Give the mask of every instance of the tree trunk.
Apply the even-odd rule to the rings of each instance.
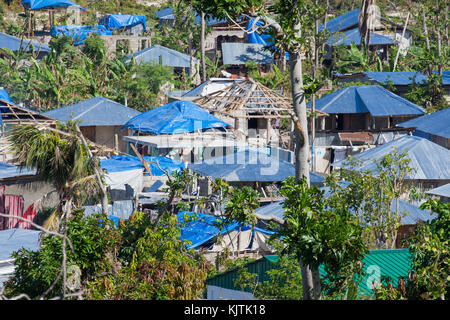
[[[309,186],[310,180],[309,174],[310,168],[310,153],[308,137],[305,94],[303,89],[302,64],[300,52],[290,52],[290,69],[292,92],[293,104],[294,112],[299,121],[302,131],[296,130],[296,144],[295,151],[296,179],[299,180],[304,176],[306,179]],[[309,300],[313,299],[313,286],[312,273],[310,267],[300,262],[302,275],[303,297],[304,300]]]
[[[94,166],[94,173],[96,178],[97,184],[100,190],[102,199],[102,213],[104,214],[108,214],[108,200],[106,188],[103,184],[103,182],[97,166]],[[78,136],[80,139],[82,143],[87,149],[89,157],[91,160],[93,157],[93,155],[78,125],[77,124],[76,128]]]
[[[308,265],[304,265],[301,260],[302,259],[299,259],[301,268],[302,281],[303,299],[304,300],[313,300],[313,293],[314,287],[312,274],[311,270]]]
[[[321,285],[319,271],[318,267],[313,267],[311,273],[312,271],[313,290],[313,299],[316,300],[320,300],[321,298]]]
[[[206,80],[206,74],[205,55],[205,15],[203,11],[201,14],[201,37],[200,41],[201,51],[201,55],[202,75],[202,82],[205,82]]]
[[[308,137],[305,93],[303,87],[302,64],[300,52],[290,52],[290,69],[293,105],[294,112],[298,120],[302,131],[296,130],[296,146],[295,151],[296,177],[298,180],[305,176],[309,186],[310,180],[309,174],[310,168],[310,151]]]

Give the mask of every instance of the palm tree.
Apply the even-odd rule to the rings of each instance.
[[[98,161],[92,157],[87,145],[79,137],[76,124],[70,123],[66,125],[58,125],[58,129],[46,129],[42,131],[34,126],[15,126],[8,138],[11,143],[11,148],[21,166],[31,168],[36,168],[39,178],[54,185],[59,197],[59,202],[51,216],[45,222],[44,227],[50,230],[57,230],[61,217],[70,218],[73,207],[79,206],[88,198],[97,195],[99,190],[104,193],[104,188],[100,188],[96,176],[98,172]]]

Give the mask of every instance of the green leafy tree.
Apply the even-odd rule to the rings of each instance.
[[[320,282],[314,285],[313,297],[320,299],[324,291],[328,294],[340,293],[344,294],[353,283],[355,275],[362,275],[362,259],[367,249],[362,237],[362,228],[359,224],[356,217],[342,207],[333,207],[325,199],[321,190],[316,187],[309,187],[304,179],[297,182],[292,176],[283,181],[281,192],[286,198],[283,206],[285,213],[284,217],[286,221],[279,233],[289,252],[296,255],[300,261],[310,266],[315,280]],[[319,277],[319,265],[324,265],[326,275],[322,282]]]
[[[369,170],[363,171],[359,169],[361,164],[353,158],[348,159],[342,169],[333,172],[326,180],[326,184],[331,188],[331,196],[329,200],[333,202],[335,206],[350,210],[356,214],[362,226],[367,227],[366,231],[367,241],[371,247],[382,248],[395,248],[397,232],[401,219],[406,213],[399,211],[399,200],[402,195],[407,193],[410,187],[406,182],[406,178],[415,171],[409,166],[410,160],[405,152],[400,152],[395,148],[376,163],[374,172]],[[395,210],[393,210],[392,202],[395,202]]]

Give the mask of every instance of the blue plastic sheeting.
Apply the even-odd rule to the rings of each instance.
[[[99,24],[103,25],[109,30],[115,30],[119,29],[132,27],[142,23],[144,32],[146,31],[146,15],[137,15],[115,14],[111,14],[103,17],[99,20]]]
[[[188,247],[190,249],[194,249],[208,241],[222,234],[235,230],[239,227],[239,223],[234,222],[226,226],[220,231],[219,227],[224,221],[218,217],[217,217],[200,213],[196,213],[185,211],[183,211],[177,214],[177,220],[181,223],[180,230],[182,240],[192,242]],[[193,220],[186,223],[185,220]],[[195,216],[197,219],[194,221]]]
[[[253,43],[222,43],[222,49],[223,65],[242,65],[249,61],[253,61],[259,64],[269,64],[273,63],[273,56],[271,52],[267,50],[265,45],[261,44]]]
[[[31,46],[33,46],[35,52],[39,49],[42,52],[47,52],[51,51],[51,49],[47,44],[34,41],[32,41],[29,47],[28,47],[30,40],[23,39],[23,42],[21,39],[11,35],[3,33],[0,32],[0,48],[7,48],[14,52],[19,50],[21,47],[24,51],[28,46],[27,52],[31,50]]]
[[[349,28],[356,26],[358,23],[358,19],[360,11],[360,9],[355,9],[346,13],[327,21],[325,29],[332,33],[348,29]],[[322,31],[324,29],[324,25],[322,24],[320,25],[319,26],[319,31]]]
[[[275,182],[282,181],[290,176],[295,176],[295,167],[292,163],[281,160],[275,157],[271,156],[264,152],[249,150],[245,150],[224,156],[212,158],[196,163],[188,164],[188,168],[196,173],[214,178],[221,178],[230,182],[248,182],[252,181],[269,182]],[[311,183],[322,183],[325,178],[310,171],[310,179]]]
[[[426,191],[427,194],[433,195],[450,198],[450,183],[449,183],[442,186]]]
[[[273,46],[275,42],[271,34],[261,34],[252,31],[252,28],[255,23],[255,19],[254,18],[250,18],[248,22],[247,31],[249,32],[248,35],[248,42],[251,43],[256,44],[260,44],[266,46]],[[256,21],[256,26],[263,26],[266,24],[261,20]],[[286,52],[285,55],[286,59],[289,60],[289,53]]]
[[[119,172],[137,169],[144,169],[143,164],[137,156],[125,155],[113,155],[108,159],[104,159],[100,160],[101,168],[109,172]],[[161,176],[166,174],[159,169],[156,163],[157,162],[162,169],[168,171],[169,175],[173,172],[179,172],[185,168],[184,162],[180,161],[174,160],[170,158],[162,156],[155,157],[145,156],[144,159],[147,162],[153,176]]]
[[[16,177],[25,176],[36,175],[37,173],[36,169],[30,169],[23,167],[21,167],[10,164],[4,162],[0,162],[0,179],[14,178]]]
[[[52,27],[49,34],[56,37],[61,36],[68,36],[74,39],[74,45],[79,45],[83,44],[86,39],[87,39],[89,35],[93,34],[104,35],[112,35],[112,32],[106,29],[106,27],[102,25],[90,25],[86,26],[56,26]]]
[[[414,134],[417,131],[442,137],[446,138],[450,138],[450,108],[445,108],[445,109],[428,114],[396,125],[399,127],[407,128],[414,127],[416,128]]]
[[[193,103],[188,101],[174,101],[163,106],[149,110],[135,117],[126,123],[122,129],[128,128],[136,131],[149,132],[156,135],[161,134],[168,134],[189,132],[193,132],[199,130],[211,128],[221,128],[230,127],[230,125],[222,121],[217,118]]]
[[[374,160],[379,161],[388,153],[393,152],[395,148],[401,153],[405,152],[410,160],[409,166],[416,171],[412,173],[405,179],[423,180],[427,180],[431,179],[442,180],[450,179],[450,150],[443,147],[426,139],[415,136],[407,135],[391,141],[387,143],[352,156],[357,160],[362,162],[360,167],[354,169],[360,171],[370,170],[374,174],[378,173]],[[344,167],[347,159],[334,162],[332,166],[337,168]]]
[[[75,7],[79,8],[83,10],[87,10],[86,9],[68,0],[22,0],[22,4],[25,8],[30,10],[49,9]]]
[[[191,68],[190,59],[192,58],[188,55],[159,45],[154,45],[143,50],[137,52],[128,58],[134,57],[136,61],[136,64],[148,63],[159,64],[165,66],[181,68]],[[199,63],[198,59],[194,58],[194,64]]]
[[[382,116],[405,115],[418,115],[425,114],[425,110],[419,106],[393,93],[381,86],[375,85],[363,85],[359,86],[349,86],[324,96],[315,102],[315,109],[331,114],[370,113],[373,117]],[[306,104],[311,107],[311,102]]]
[[[9,95],[3,88],[0,88],[0,100],[5,101],[9,103],[14,104]]]
[[[356,29],[351,29],[347,31],[333,35],[327,40],[327,44],[333,46],[343,44],[349,47],[353,42],[356,46],[361,44],[361,34],[358,28],[354,28]],[[384,35],[371,32],[370,40],[369,45],[385,45],[398,43],[393,39]]]
[[[133,212],[133,200],[123,200],[121,201],[114,201],[112,205],[110,203],[108,206],[108,217],[111,219],[113,216],[113,220],[117,220],[121,218],[126,220],[130,217]],[[96,205],[88,206],[83,206],[85,216],[90,216],[93,214],[101,214],[102,210],[101,203]]]
[[[12,259],[11,255],[15,251],[17,251],[23,248],[27,250],[38,251],[40,247],[39,239],[41,232],[37,230],[32,230],[15,228],[15,229],[0,230],[0,261]]]
[[[42,114],[58,120],[62,122],[66,122],[69,120],[80,120],[80,126],[121,126],[134,117],[140,114],[140,112],[134,109],[125,106],[121,104],[103,97],[95,97],[81,102],[45,112]]]
[[[220,235],[236,230],[240,227],[242,232],[250,229],[250,227],[241,224],[235,221],[228,225],[223,225],[223,220],[219,217],[208,215],[201,213],[195,213],[187,211],[182,211],[177,214],[177,218],[180,224],[181,241],[189,241],[188,249],[195,249],[212,239]],[[255,227],[254,230],[270,235],[274,234],[274,232]],[[223,226],[222,230],[220,230],[219,226]]]

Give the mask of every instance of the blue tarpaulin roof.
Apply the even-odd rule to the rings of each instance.
[[[358,24],[358,19],[360,11],[360,9],[354,9],[343,14],[328,21],[327,20],[326,26],[326,30],[327,30],[332,33],[347,29],[354,26]],[[319,31],[322,31],[324,29],[324,25],[322,24],[320,25],[319,26]]]
[[[135,59],[137,64],[146,63],[154,63],[158,64],[160,63],[164,66],[186,68],[191,68],[190,59],[192,58],[188,55],[159,45],[154,45],[143,50],[137,52],[132,55]],[[198,59],[194,58],[194,63],[197,64],[198,63]],[[131,58],[131,54],[129,57]]]
[[[281,160],[264,152],[251,150],[239,151],[235,153],[220,157],[211,158],[197,163],[188,164],[188,168],[193,171],[205,176],[209,176],[213,178],[221,178],[229,182],[246,181],[255,181],[268,182],[281,181],[290,176],[295,176],[295,165],[289,162]],[[324,178],[316,173],[310,172],[310,179],[311,183],[322,183]]]
[[[137,169],[144,169],[143,164],[137,156],[125,155],[114,155],[109,158],[100,160],[101,168],[109,172],[119,172]],[[145,156],[144,159],[147,162],[153,176],[161,176],[166,174],[161,171],[156,163],[157,162],[162,169],[167,171],[170,175],[173,172],[179,172],[185,168],[184,162],[180,161],[174,160],[170,158],[162,156],[155,157]]]
[[[442,186],[426,191],[427,194],[441,196],[450,198],[450,183],[449,183]]]
[[[404,128],[416,127],[415,131],[418,131],[446,138],[450,138],[450,108],[445,108],[445,109],[429,114],[419,117],[413,119],[408,121],[396,125]]]
[[[39,239],[41,232],[37,230],[30,230],[26,229],[14,228],[15,229],[0,230],[0,261],[12,259],[11,254],[15,251],[17,251],[23,248],[27,250],[38,251],[40,247],[39,243]]]
[[[180,230],[181,236],[182,241],[189,241],[192,243],[187,247],[190,249],[194,249],[208,241],[218,236],[218,235],[226,233],[230,231],[236,230],[239,226],[238,222],[234,222],[230,225],[226,226],[220,231],[218,226],[222,223],[222,219],[218,217],[213,216],[200,213],[196,213],[185,211],[183,211],[177,214],[177,218],[180,223],[182,223]],[[195,215],[199,219],[185,223],[185,219],[192,219]]]
[[[0,100],[5,101],[9,103],[14,104],[9,95],[6,91],[5,89],[0,87]]]
[[[28,44],[29,44],[30,40],[23,39],[23,42],[21,39],[11,35],[0,32],[0,48],[7,48],[13,51],[17,51],[21,48],[23,49],[27,48]],[[33,40],[27,50],[31,50],[31,45],[33,46],[35,51],[39,50],[38,49],[42,52],[47,52],[51,50],[49,46],[47,44],[34,41]]]
[[[182,211],[177,214],[177,218],[180,224],[181,240],[192,242],[188,246],[189,249],[194,249],[214,238],[220,235],[236,230],[241,226],[241,231],[249,230],[249,227],[234,221],[229,225],[223,225],[222,231],[218,228],[224,221],[219,217],[208,215],[201,213],[195,213],[187,211]],[[274,232],[269,231],[256,227],[253,230],[267,234],[274,234]]]
[[[61,36],[68,36],[74,39],[74,45],[78,45],[83,44],[86,39],[87,39],[89,35],[93,34],[104,35],[112,35],[112,32],[106,29],[106,27],[102,25],[75,26],[61,26],[56,26],[52,27],[49,34],[56,37]]]
[[[431,179],[442,180],[450,179],[450,150],[443,147],[424,138],[406,135],[402,137],[355,155],[352,156],[357,160],[362,161],[362,166],[354,169],[361,171],[369,170],[375,174],[377,169],[373,159],[378,161],[388,153],[393,152],[395,147],[400,153],[405,152],[410,160],[409,166],[416,170],[406,179],[412,179],[417,180],[422,179],[426,180]],[[346,159],[335,162],[331,165],[334,167],[344,167]]]
[[[244,64],[248,61],[253,61],[259,64],[271,64],[273,61],[273,56],[271,52],[267,50],[265,45],[256,43],[222,43],[222,49],[223,65],[239,65]]]
[[[81,9],[86,10],[77,4],[71,1],[67,0],[23,0],[22,5],[27,9],[31,10],[48,9],[65,8],[73,6]]]
[[[363,85],[359,86],[352,86],[346,87],[317,99],[315,103],[315,109],[331,114],[369,113],[373,116],[413,115],[425,114],[425,110],[419,106],[393,93],[381,86],[375,85]],[[311,102],[306,105],[311,106]]]
[[[222,121],[217,118],[193,103],[188,101],[174,101],[170,103],[147,111],[135,117],[127,122],[123,127],[138,131],[149,132],[156,135],[161,134],[166,134],[192,132],[203,129],[214,128],[219,128],[230,127],[230,125]]]
[[[327,44],[332,45],[336,45],[343,44],[349,47],[353,42],[356,46],[361,44],[361,34],[358,28],[354,28],[356,29],[351,29],[347,31],[333,35],[327,40]],[[371,33],[369,45],[378,45],[395,44],[396,42],[395,40],[387,36],[372,32]]]
[[[103,97],[95,97],[81,102],[45,112],[43,114],[63,122],[70,120],[81,120],[80,126],[121,126],[134,117],[140,114],[140,112],[134,109],[125,106],[121,104]]]
[[[103,25],[109,30],[115,30],[125,28],[132,27],[138,24],[142,24],[144,32],[146,31],[146,15],[138,15],[116,14],[110,14],[103,17],[99,20],[99,24]]]
[[[23,176],[36,175],[36,169],[29,169],[24,167],[24,168],[10,164],[4,162],[0,162],[0,179],[14,178],[16,177]]]
[[[264,33],[260,34],[258,32],[252,31],[253,26],[255,23],[255,19],[253,18],[249,18],[248,25],[247,24],[248,38],[248,42],[251,43],[256,44],[260,44],[266,46],[273,46],[274,44],[274,40],[271,34]],[[260,20],[256,21],[256,26],[264,26],[264,22]],[[289,55],[286,51],[285,55],[286,59],[289,59]]]

